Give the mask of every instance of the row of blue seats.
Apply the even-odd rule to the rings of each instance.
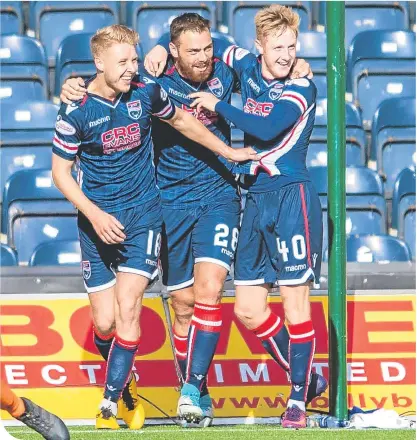
[[[78,240],[57,240],[55,241],[48,241],[38,245],[31,256],[28,263],[29,266],[80,266],[81,260],[81,255],[80,244]],[[0,244],[0,266],[15,266],[19,265],[19,259],[16,250],[5,244]]]
[[[25,30],[37,37],[45,46],[48,57],[54,57],[63,38],[77,32],[93,32],[98,28],[115,23],[123,23],[137,30],[141,36],[141,45],[145,53],[153,46],[162,33],[167,31],[173,18],[184,12],[196,12],[210,20],[214,29],[222,27],[232,35],[240,45],[250,50],[254,48],[254,16],[261,7],[274,3],[276,1],[239,1],[221,2],[177,1],[173,2],[161,1],[137,1],[133,2],[101,1],[78,2],[72,1],[32,1],[27,4],[28,10],[24,13],[25,2],[1,1],[1,33],[21,33]],[[348,45],[359,32],[378,29],[391,30],[403,30],[412,29],[415,24],[415,3],[404,1],[345,1],[346,17],[346,41]],[[323,31],[326,24],[325,2],[301,1],[284,1],[279,3],[290,6],[296,10],[301,18],[300,29],[302,32],[318,29]]]
[[[393,98],[383,102],[374,117],[372,128],[371,145],[368,153],[366,134],[362,127],[362,119],[357,107],[350,103],[346,103],[346,166],[368,166],[377,172],[383,178],[386,198],[391,199],[394,182],[401,170],[416,163],[415,141],[416,142],[415,114],[416,105],[415,98]],[[3,110],[0,114],[0,135],[3,141],[0,150],[1,174],[0,185],[2,189],[11,175],[22,169],[51,168],[51,146],[58,107],[49,102],[39,102],[34,101],[15,104],[0,105]],[[316,118],[307,157],[307,167],[327,166],[327,99],[317,101]],[[232,142],[235,147],[243,146],[243,134],[240,130],[232,129]],[[233,105],[241,106],[240,96],[233,96]]]
[[[363,122],[360,110],[351,103],[346,103],[345,113],[346,117],[346,166],[363,166],[367,165],[372,169],[378,172],[384,181],[385,195],[390,199],[395,180],[401,170],[416,163],[416,98],[391,98],[382,102],[375,113],[371,127],[371,137],[368,136],[363,128]],[[306,162],[308,167],[327,166],[327,129],[328,125],[327,108],[327,99],[318,100],[314,127],[311,137]],[[243,132],[232,128],[232,142],[236,145],[243,146]],[[232,104],[242,109],[241,96],[234,96]]]
[[[53,183],[50,170],[21,170],[14,174],[6,183],[3,196],[1,232],[7,236],[8,245],[17,250],[21,263],[27,263],[38,245],[47,241],[62,240],[76,240],[78,236],[76,222],[76,212],[72,204],[66,200]],[[380,235],[386,233],[386,202],[384,198],[381,178],[373,171],[364,167],[346,168],[346,232],[351,235],[365,234]],[[406,169],[401,172],[394,189],[392,218],[390,234],[407,242],[415,259],[415,210],[415,199],[416,189],[415,170]],[[311,177],[321,199],[324,224],[324,249],[327,249],[327,167],[316,167],[310,169]]]
[[[380,103],[386,99],[396,97],[415,97],[416,93],[415,73],[416,69],[416,37],[414,32],[366,31],[358,35],[350,47],[347,65],[346,88],[356,106],[361,109],[364,129],[370,130],[372,118]],[[10,101],[47,99],[49,92],[49,70],[44,48],[38,40],[27,37],[14,35],[0,37],[0,54],[2,65],[0,89],[0,101]],[[96,70],[91,55],[89,45],[90,34],[77,34],[65,38],[56,53],[54,85],[51,89],[51,94],[58,98],[62,83],[68,78],[77,75],[85,78],[94,74]],[[298,57],[304,58],[311,64],[315,77],[319,97],[327,97],[326,34],[315,32],[300,33],[298,45]],[[224,38],[232,38],[217,33]]]
[[[400,172],[394,186],[391,215],[391,223],[387,218],[387,203],[384,196],[384,187],[381,177],[368,168],[360,167],[351,167],[346,169],[346,233],[354,235],[361,234],[385,234],[387,230],[387,224],[390,224],[389,231],[391,235],[402,239],[409,245],[414,259],[416,252],[416,206],[415,201],[416,187],[415,168],[406,168]],[[319,195],[322,207],[325,232],[324,237],[324,249],[327,249],[327,204],[328,184],[326,167],[315,167],[310,169],[310,175]]]
[[[392,262],[403,262],[412,261],[412,257],[409,246],[403,241],[397,238],[387,235],[347,235],[347,262],[372,263],[379,262],[383,263]],[[30,266],[80,266],[81,260],[81,254],[80,245],[78,240],[59,240],[42,243],[37,246],[30,258],[28,264]],[[17,252],[8,245],[0,244],[0,266],[17,266],[19,263]],[[323,261],[328,261],[328,249],[324,249]]]

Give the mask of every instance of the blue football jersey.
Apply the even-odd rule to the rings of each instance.
[[[152,130],[157,156],[157,180],[161,193],[162,203],[171,207],[190,207],[208,203],[212,201],[236,196],[236,186],[233,175],[230,171],[232,164],[198,144],[190,140],[174,129],[164,126],[157,122]],[[193,100],[187,97],[190,93],[201,91],[210,92],[220,99],[229,102],[236,83],[235,76],[230,68],[218,58],[213,60],[213,72],[207,81],[202,83],[195,83],[182,77],[176,69],[171,59],[163,75],[155,80],[166,90],[172,102],[178,107],[188,112],[198,119],[208,129],[228,145],[230,144],[230,128],[228,123],[216,113],[205,110],[199,112],[189,107]]]
[[[256,176],[247,180],[251,181],[250,192],[262,192],[276,189],[289,183],[306,181],[310,180],[306,164],[306,157],[311,133],[314,125],[316,92],[316,88],[313,82],[307,78],[278,80],[269,81],[263,78],[261,70],[262,65],[260,59],[248,51],[233,45],[229,46],[216,39],[215,44],[215,55],[222,55],[225,62],[234,69],[240,81],[244,113],[260,116],[266,118],[277,108],[284,112],[297,112],[295,124],[291,124],[288,128],[272,139],[263,140],[247,133],[253,132],[250,126],[240,127],[245,132],[245,146],[252,146],[262,159],[235,166],[235,172]]]
[[[99,96],[89,93],[82,100],[70,105],[62,104],[58,114],[53,143],[53,153],[72,161],[77,158],[79,163],[79,183],[84,194],[93,202],[106,212],[115,212],[142,204],[158,196],[159,192],[156,183],[153,159],[153,143],[151,137],[151,128],[152,116],[169,120],[175,113],[175,107],[164,90],[151,79],[145,76],[139,76],[132,83],[129,93],[120,93],[113,102]]]

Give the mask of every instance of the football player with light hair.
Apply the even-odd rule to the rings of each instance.
[[[316,86],[308,78],[290,79],[290,72],[295,62],[299,21],[299,17],[291,8],[273,4],[259,11],[255,17],[258,57],[241,48],[215,41],[215,54],[223,57],[236,72],[242,85],[243,112],[211,95],[199,92],[192,95],[195,99],[193,106],[214,111],[245,132],[245,145],[250,145],[260,154],[260,160],[236,166],[236,172],[245,175],[249,187],[236,257],[235,270],[236,299],[235,312],[240,321],[260,339],[268,352],[290,374],[291,390],[287,408],[282,418],[283,428],[306,428],[306,403],[327,389],[327,382],[323,377],[311,372],[315,348],[315,334],[311,316],[309,297],[311,283],[319,284],[322,249],[322,218],[320,201],[312,183],[306,165],[306,156],[315,116]],[[288,330],[283,320],[272,312],[267,302],[268,295],[273,286],[279,286]]]
[[[174,106],[165,90],[146,74],[138,74],[137,33],[124,26],[114,25],[99,30],[92,38],[91,47],[97,72],[87,83],[87,93],[82,99],[72,104],[63,104],[59,111],[53,143],[52,175],[56,186],[78,209],[78,224],[82,256],[83,276],[93,315],[95,344],[107,363],[104,396],[97,413],[96,428],[117,429],[117,404],[121,397],[123,418],[132,430],[142,427],[144,418],[142,405],[137,405],[136,386],[132,368],[140,343],[140,316],[144,291],[157,275],[159,252],[161,244],[162,220],[160,193],[156,182],[153,159],[153,143],[151,137],[152,117],[159,118],[181,134],[231,161],[245,160],[257,157],[252,149],[233,150],[188,113]],[[79,184],[73,179],[71,170],[76,159],[79,165]]]

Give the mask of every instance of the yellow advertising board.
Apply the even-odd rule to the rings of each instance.
[[[1,363],[2,375],[16,392],[32,399],[66,419],[93,419],[101,397],[106,366],[94,346],[88,299],[80,296],[60,295],[17,296],[0,300],[1,312]],[[348,296],[348,326],[347,331],[348,353],[348,407],[355,405],[365,409],[380,407],[396,409],[399,413],[415,410],[416,347],[415,330],[415,295],[362,295]],[[238,322],[233,313],[233,298],[225,298],[223,302],[223,327],[217,351],[209,375],[209,385],[218,417],[271,417],[281,415],[286,405],[289,387],[285,373],[266,355],[260,342]],[[178,386],[161,298],[146,298],[142,316],[142,341],[135,365],[140,393],[174,417],[178,395]],[[315,360],[312,368],[328,377],[328,347],[327,296],[314,296],[312,300],[312,314],[317,338]],[[328,393],[312,401],[312,408],[326,410],[328,406]],[[270,304],[274,311],[282,317],[283,312],[279,297],[271,297]],[[163,415],[145,402],[146,417],[159,418]]]

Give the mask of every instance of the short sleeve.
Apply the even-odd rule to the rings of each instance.
[[[245,49],[229,43],[220,39],[214,38],[214,55],[219,58],[223,60],[226,64],[234,70],[239,80],[245,71],[250,68],[253,64],[257,62],[257,57],[249,51]]]
[[[151,111],[153,115],[161,119],[169,120],[174,116],[175,112],[175,107],[169,97],[167,92],[158,84],[154,80],[144,76],[143,81],[146,85],[146,87],[151,103]]]
[[[284,101],[292,103],[300,112],[300,114],[304,114],[311,105],[315,102],[316,96],[316,88],[313,82],[306,78],[300,78],[286,81],[285,87],[280,99],[281,102]]]
[[[55,126],[55,132],[53,140],[53,153],[67,160],[74,160],[79,150],[82,135],[79,122],[77,119],[76,114],[80,114],[77,110],[77,106],[73,104],[70,105],[62,104],[58,114]]]

